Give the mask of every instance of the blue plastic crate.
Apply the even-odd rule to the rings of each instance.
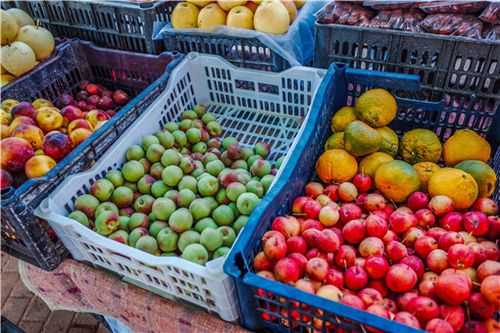
[[[113,50],[96,47],[91,43],[75,39],[58,45],[55,54],[35,69],[2,88],[2,99],[10,98],[31,101],[40,97],[53,101],[62,93],[76,92],[79,83],[84,80],[94,81],[112,89],[121,89],[134,97],[100,128],[71,152],[43,177],[24,180],[17,188],[11,187],[1,192],[1,219],[2,249],[12,255],[46,270],[55,269],[68,253],[62,244],[48,228],[46,223],[35,217],[33,211],[47,195],[61,183],[68,175],[88,169],[144,110],[155,100],[167,83],[171,71],[183,57],[175,53],[163,53],[159,55],[138,54],[126,51]]]
[[[278,182],[254,212],[226,261],[224,271],[232,277],[236,286],[240,308],[241,324],[248,329],[257,330],[268,329],[274,332],[334,332],[336,328],[343,328],[347,332],[365,332],[363,325],[367,325],[381,329],[386,332],[423,332],[395,322],[301,291],[291,286],[263,278],[255,274],[252,267],[253,258],[260,249],[262,235],[268,230],[275,217],[289,213],[294,199],[303,191],[306,184],[314,174],[315,164],[322,151],[329,132],[329,119],[341,106],[353,104],[355,98],[368,88],[382,87],[398,94],[417,91],[420,85],[418,76],[350,69],[332,64],[318,92],[322,96],[318,96],[302,139],[296,149],[299,153],[291,157]],[[398,132],[417,127],[423,127],[435,130],[442,138],[450,134],[440,129],[452,126],[449,122],[443,125],[441,115],[449,111],[440,103],[397,98],[399,109],[397,119],[390,125]],[[499,117],[495,114],[495,122],[486,130],[495,150],[500,140],[498,131]],[[500,149],[498,149],[493,160],[493,166],[498,174],[500,168]],[[304,316],[312,318],[310,322],[301,321],[295,319]]]

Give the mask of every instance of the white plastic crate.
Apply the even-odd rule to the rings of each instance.
[[[76,260],[87,261],[117,273],[129,281],[163,296],[174,296],[217,313],[223,320],[232,321],[238,319],[238,305],[232,280],[222,272],[223,257],[213,260],[202,266],[177,257],[158,257],[114,241],[98,234],[73,220],[66,217],[72,210],[76,197],[89,192],[91,184],[103,177],[109,170],[119,168],[125,161],[124,157],[128,147],[139,142],[143,136],[162,129],[167,122],[177,120],[182,112],[198,104],[205,104],[224,128],[223,136],[235,136],[243,145],[253,145],[260,140],[271,144],[270,160],[274,160],[293,151],[294,142],[299,138],[302,125],[306,122],[314,97],[325,71],[306,67],[296,67],[280,73],[263,72],[235,67],[219,57],[191,53],[173,71],[165,89],[157,99],[111,147],[106,155],[98,161],[90,170],[70,177],[57,188],[38,208],[36,214],[40,217],[47,220]]]

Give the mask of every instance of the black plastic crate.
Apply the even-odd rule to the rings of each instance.
[[[332,63],[344,63],[354,68],[401,73],[418,74],[421,79],[421,91],[411,96],[433,101],[442,101],[448,111],[440,114],[447,117],[442,119],[443,129],[449,131],[457,124],[449,117],[460,117],[458,125],[473,129],[485,135],[487,128],[492,124],[495,113],[499,114],[500,104],[500,41],[478,40],[462,37],[454,37],[423,33],[415,33],[332,24],[320,24],[316,21],[315,30],[316,45],[314,66],[326,68]],[[454,126],[449,126],[444,123],[454,123]]]
[[[170,14],[175,6],[175,2],[169,1],[158,1],[143,3],[136,3],[112,1],[91,1],[87,0],[73,1],[29,0],[31,1],[2,1],[2,7],[6,8],[16,6],[26,11],[35,21],[39,21],[45,27],[50,30],[55,37],[68,38],[77,38],[94,42],[98,46],[144,53],[157,54],[164,51],[163,43],[152,40],[154,23],[168,21]]]
[[[77,91],[80,81],[87,80],[100,83],[111,89],[121,89],[134,97],[100,128],[78,146],[43,177],[27,180],[17,188],[8,188],[1,193],[1,216],[2,250],[16,257],[47,270],[55,269],[67,254],[65,248],[45,222],[35,217],[33,211],[47,195],[61,183],[68,175],[88,169],[144,110],[154,101],[167,83],[170,71],[180,60],[180,56],[170,53],[164,53],[160,55],[151,55],[99,48],[88,42],[73,40],[59,45],[55,55],[27,74],[6,86],[2,90],[2,99],[12,98],[20,101],[24,100],[31,101],[40,97],[53,101],[62,93]]]

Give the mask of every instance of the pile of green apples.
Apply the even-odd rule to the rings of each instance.
[[[251,147],[243,146],[233,137],[221,138],[223,130],[217,119],[200,104],[189,110],[184,111],[179,122],[168,122],[162,130],[143,137],[141,143],[130,146],[126,152],[126,161],[119,170],[112,170],[92,184],[90,193],[79,196],[74,203],[74,211],[67,216],[111,239],[152,254],[166,256],[181,256],[187,260],[204,265],[207,261],[226,255],[230,249],[238,234],[247,222],[249,216],[267,191],[282,161],[282,157],[274,163],[266,160],[270,152],[269,144],[260,142]]]

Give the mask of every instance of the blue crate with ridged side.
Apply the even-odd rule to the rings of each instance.
[[[301,291],[289,285],[266,279],[256,274],[252,267],[253,259],[260,249],[262,236],[269,229],[274,217],[289,214],[294,199],[303,192],[306,184],[313,176],[317,159],[323,151],[323,146],[329,134],[329,119],[343,105],[353,105],[355,98],[367,89],[379,87],[394,91],[416,92],[420,89],[419,76],[412,75],[378,72],[364,70],[348,69],[343,65],[331,65],[328,72],[319,89],[317,101],[329,101],[323,104],[317,103],[313,104],[313,112],[294,155],[290,159],[281,176],[262,204],[257,207],[225,263],[224,271],[233,278],[237,291],[240,308],[241,325],[251,330],[269,330],[275,332],[333,332],[341,327],[346,332],[365,332],[368,326],[380,329],[385,332],[414,333],[422,331],[382,318],[366,312]],[[456,129],[466,127],[448,122],[444,123],[440,116],[445,110],[442,103],[402,98],[397,98],[398,106],[398,116],[390,125],[398,133],[416,127],[424,127],[437,131],[442,139],[451,133],[441,131],[443,126]],[[487,136],[496,152],[491,163],[498,175],[500,168],[500,150],[498,146],[500,139],[498,131],[500,121],[497,113],[491,125],[486,129]]]

